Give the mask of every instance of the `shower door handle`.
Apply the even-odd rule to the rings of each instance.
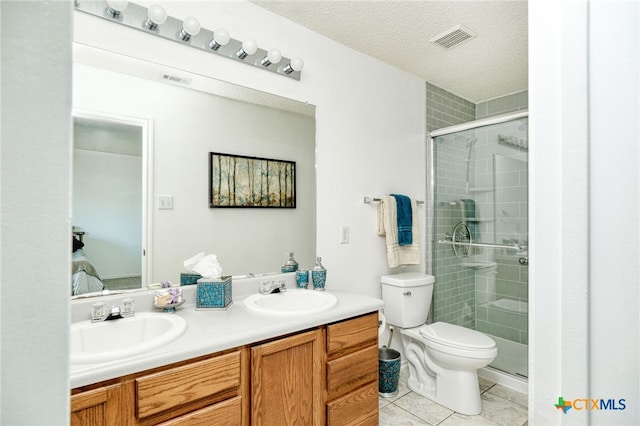
[[[528,257],[520,257],[519,260],[518,260],[521,265],[528,265]]]

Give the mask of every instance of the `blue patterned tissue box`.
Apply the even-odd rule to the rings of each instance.
[[[194,273],[185,272],[180,274],[180,285],[190,285],[197,284],[198,280],[203,277],[200,274]]]
[[[202,278],[198,280],[197,287],[196,310],[226,310],[232,303],[232,276],[224,276],[222,277],[213,279],[209,278]]]

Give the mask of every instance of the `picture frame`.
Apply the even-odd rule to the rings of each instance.
[[[283,160],[247,156],[215,152],[209,152],[209,208],[296,208],[296,162]]]

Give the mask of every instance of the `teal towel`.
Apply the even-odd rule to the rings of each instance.
[[[471,236],[473,240],[477,241],[479,237],[478,223],[477,222],[475,201],[471,199],[463,199],[461,200],[464,204],[465,208],[465,221],[470,232]]]
[[[398,236],[398,242],[400,246],[411,245],[413,241],[412,232],[413,221],[411,199],[405,195],[395,194],[389,194],[394,197],[396,202]]]

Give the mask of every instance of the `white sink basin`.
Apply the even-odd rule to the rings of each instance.
[[[142,353],[168,344],[184,333],[187,326],[186,322],[182,317],[170,314],[141,312],[132,317],[96,323],[92,323],[88,320],[78,323],[72,324],[70,340],[70,360],[72,364],[78,364],[102,362],[113,360]]]
[[[290,289],[284,292],[266,295],[258,294],[254,294],[248,297],[244,300],[244,304],[249,310],[254,312],[272,315],[280,315],[284,316],[312,314],[328,311],[336,305],[338,301],[336,297],[332,294],[324,291],[319,291],[299,289]]]

